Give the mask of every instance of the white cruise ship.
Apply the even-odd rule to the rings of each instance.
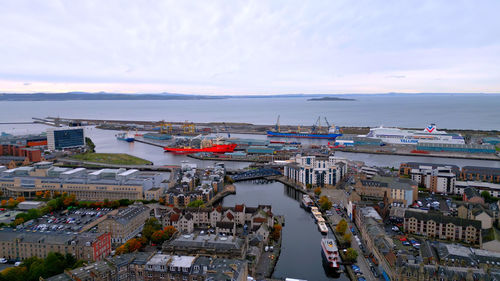
[[[465,144],[464,138],[459,134],[454,134],[443,131],[438,131],[435,124],[431,124],[422,131],[410,130],[402,130],[398,128],[388,128],[384,127],[372,128],[367,135],[362,135],[361,137],[375,138],[381,140],[386,143],[393,144],[411,144],[428,143],[451,144]]]

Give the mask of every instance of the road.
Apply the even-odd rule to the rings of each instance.
[[[375,278],[373,274],[370,269],[370,265],[369,265],[367,260],[364,256],[362,251],[353,236],[351,246],[353,248],[358,252],[358,256],[356,265],[360,267],[360,269],[363,274],[362,275],[366,280],[371,281],[379,281],[379,278]],[[328,196],[331,201],[335,204],[341,205],[342,198],[343,194],[343,190],[324,189],[322,195]],[[336,212],[334,208],[332,208],[333,215],[329,217],[333,222],[337,222],[344,218],[345,218],[348,224],[349,228],[354,227],[355,229],[356,235],[359,235],[359,232],[353,222],[348,219],[344,211],[342,210],[343,217]]]

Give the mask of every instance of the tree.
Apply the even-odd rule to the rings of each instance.
[[[312,188],[312,184],[306,184],[306,189],[311,189]]]
[[[150,218],[146,220],[142,233],[142,236],[148,240],[151,240],[151,237],[153,233],[157,231],[162,229],[162,227],[158,220],[155,218]]]
[[[339,234],[344,235],[347,229],[347,223],[344,218],[343,220],[342,218],[341,222],[340,220],[336,227],[336,230]]]
[[[355,262],[357,260],[358,254],[356,250],[352,248],[348,248],[345,255],[347,263],[348,262]]]
[[[167,226],[163,229],[166,239],[164,240],[169,240],[172,236],[174,234],[178,231],[177,230],[174,226]]]
[[[24,223],[24,219],[22,218],[18,218],[14,220],[13,225],[16,226],[21,224]]]
[[[314,192],[318,197],[321,193],[321,189],[322,188],[318,187],[314,189]]]
[[[350,243],[352,236],[353,235],[349,232],[345,232],[343,236],[343,238],[345,241]]]
[[[491,195],[488,191],[483,191],[482,190],[481,195],[484,199],[486,203],[493,203],[499,200],[499,199],[492,196]]]
[[[278,241],[280,237],[282,228],[282,226],[278,224],[275,224],[272,229],[270,236],[271,239],[275,241]]]
[[[94,153],[95,151],[95,145],[92,140],[88,137],[85,137],[85,142],[88,149],[88,152]]]
[[[12,198],[9,198],[8,203],[8,207],[12,208],[16,206],[18,205],[16,204],[20,203],[16,200]]]
[[[24,202],[25,201],[25,197],[21,196],[20,196],[15,199],[19,202]]]
[[[5,200],[1,200],[1,204],[2,206],[6,206],[8,202],[6,201],[8,200],[3,199]]]
[[[327,210],[331,209],[332,205],[332,203],[328,198],[327,196],[321,196],[319,200],[320,208],[323,210]]]
[[[43,194],[43,191],[36,191],[35,195],[36,193],[36,197],[41,198]]]
[[[191,202],[186,206],[189,207],[203,207],[204,205],[204,204],[203,200],[196,200]]]

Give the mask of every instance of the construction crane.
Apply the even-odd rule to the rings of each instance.
[[[277,121],[275,127],[275,131],[280,132],[280,121],[279,123],[280,119],[280,115],[278,115]]]
[[[229,139],[230,138],[231,138],[230,134],[229,129],[225,122],[223,122],[223,124],[227,133]]]

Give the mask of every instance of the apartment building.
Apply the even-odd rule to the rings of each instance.
[[[500,168],[487,167],[471,166],[463,166],[460,175],[460,180],[465,181],[481,181],[495,183],[500,183]]]
[[[480,193],[484,191],[485,191],[489,192],[491,196],[498,197],[500,197],[500,184],[488,182],[472,181],[456,181],[455,184],[455,193],[460,195],[464,194],[465,189],[469,188],[473,188],[477,189]]]
[[[459,168],[455,165],[446,165],[422,163],[412,162],[407,163],[402,163],[399,172],[400,176],[408,176],[420,186],[427,188],[431,192],[445,194],[455,194],[454,190],[456,178],[459,173]]]
[[[111,233],[111,242],[114,244],[122,244],[134,237],[141,232],[147,219],[150,218],[150,208],[139,203],[134,203],[134,204],[122,209],[115,215],[109,216],[98,224],[98,232],[103,233]]]
[[[217,193],[223,190],[224,186],[225,169],[224,164],[218,163],[213,167],[211,167],[201,170],[197,168],[196,164],[183,162],[180,169],[175,170],[171,174],[169,187],[165,195],[165,202],[170,205],[177,207],[186,207],[191,202],[199,200],[206,202],[210,201]]]
[[[28,199],[37,197],[37,192],[44,192],[49,191],[51,195],[66,193],[69,195],[75,195],[77,200],[94,201],[127,199],[132,200],[139,200],[144,198],[144,191],[155,187],[164,188],[167,184],[163,182],[166,174],[158,173],[153,175],[149,174],[144,174],[137,170],[133,169],[128,170],[124,169],[103,169],[95,171],[89,171],[84,168],[77,168],[73,169],[53,166],[51,162],[40,162],[28,167],[21,167],[7,170],[0,172],[0,190],[5,196],[12,197],[22,196]]]
[[[97,261],[102,259],[111,253],[111,237],[110,233],[82,233],[76,234],[72,233],[68,234],[64,233],[53,233],[49,234],[37,232],[21,232],[13,231],[9,229],[0,231],[0,256],[9,259],[23,260],[33,256],[44,258],[51,252],[57,252],[63,254],[69,253],[74,255],[78,259],[93,261]]]
[[[418,197],[418,189],[417,184],[413,181],[408,179],[388,177],[376,176],[369,180],[365,179],[357,179],[354,186],[357,194],[364,197],[372,198],[377,200],[381,200],[386,196],[389,204],[395,203],[407,206],[411,205]]]
[[[216,280],[223,280],[246,281],[248,276],[248,270],[246,261],[231,259],[225,259],[209,257],[177,256],[157,254],[147,262],[145,269],[145,281],[162,280],[180,280],[193,281]]]
[[[481,222],[474,220],[464,219],[457,217],[445,216],[436,212],[418,212],[407,210],[404,217],[404,231],[408,233],[420,235],[432,238],[436,238],[444,240],[459,241],[475,245],[481,245]]]
[[[305,189],[310,185],[313,187],[322,187],[335,186],[343,179],[347,172],[347,161],[344,159],[338,158],[331,156],[328,157],[324,156],[304,156],[298,155],[290,160],[293,162],[284,166],[284,176],[289,180],[301,186]]]

